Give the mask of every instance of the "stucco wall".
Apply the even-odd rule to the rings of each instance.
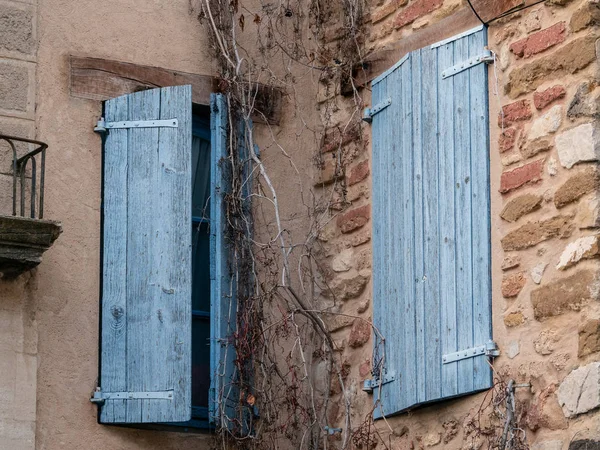
[[[489,68],[490,115],[490,159],[492,235],[493,337],[502,351],[494,364],[497,378],[531,384],[531,388],[518,388],[519,422],[532,448],[557,449],[578,448],[576,441],[598,438],[597,388],[583,388],[581,382],[587,373],[597,378],[598,294],[597,206],[598,117],[598,5],[596,1],[549,1],[489,24],[489,47],[497,54],[497,63]],[[339,79],[333,78],[322,83],[320,101],[323,118],[335,106],[339,112],[321,150],[328,163],[316,178],[324,194],[329,196],[334,182],[339,203],[330,210],[334,219],[322,233],[327,280],[343,301],[333,311],[361,318],[353,320],[340,316],[330,319],[330,329],[342,349],[341,361],[348,373],[346,384],[353,402],[352,418],[355,424],[362,422],[372,407],[372,396],[361,391],[362,380],[369,378],[372,353],[371,328],[366,324],[373,315],[373,303],[386,300],[371,297],[371,213],[370,129],[366,124],[347,127],[352,121],[347,111],[353,111],[354,99],[335,94]],[[486,437],[468,428],[488,394],[480,394],[438,403],[376,423],[382,440],[393,448],[481,448]],[[365,28],[367,51],[375,52],[416,34],[466,7],[466,2],[452,0],[394,1],[373,2]],[[330,423],[344,427],[343,412],[337,406],[342,399],[339,387],[331,391],[334,396],[329,416]],[[343,48],[341,33],[330,33],[324,37],[333,53]],[[594,398],[594,408],[569,406],[579,396]],[[361,133],[368,144],[365,152],[355,145]],[[476,427],[489,428],[492,419],[486,417]],[[363,93],[366,104],[371,104],[368,89]],[[569,265],[560,265],[561,258],[570,259]],[[335,18],[328,29],[336,30]],[[585,157],[576,153],[585,149]]]

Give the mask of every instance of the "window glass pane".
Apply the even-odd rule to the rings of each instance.
[[[192,141],[192,217],[203,218],[209,218],[210,214],[209,203],[208,201],[210,189],[210,142],[197,136],[193,136]]]
[[[192,292],[192,310],[199,311],[210,312],[210,249],[208,223],[194,223],[192,231],[193,242],[192,255],[192,271],[193,275]]]
[[[204,318],[195,318],[192,322],[192,346],[193,350],[192,357],[192,405],[197,406],[208,406],[208,396],[210,385],[210,324],[208,319]]]

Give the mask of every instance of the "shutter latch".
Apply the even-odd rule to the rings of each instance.
[[[102,391],[99,386],[94,392],[93,397],[89,400],[93,403],[100,404],[104,404],[106,400],[119,400],[138,399],[169,400],[173,400],[173,390],[153,392],[115,392],[111,393]]]
[[[383,375],[383,377],[378,377],[364,381],[362,390],[368,393],[372,393],[374,389],[380,386],[391,382],[395,380],[395,372],[392,371]]]
[[[156,128],[161,127],[178,128],[178,119],[154,120],[148,120],[128,121],[106,122],[103,116],[98,121],[96,126],[93,131],[102,133],[107,131],[109,129],[118,129],[141,128]]]
[[[497,345],[494,341],[490,340],[484,345],[463,350],[456,352],[443,355],[442,358],[443,364],[447,364],[461,360],[471,358],[478,356],[483,355],[490,357],[496,357],[500,355]]]
[[[379,103],[371,108],[366,108],[364,111],[363,116],[363,120],[368,123],[372,123],[372,117],[383,110],[384,109],[391,105],[392,101],[391,98],[389,98]]]
[[[467,70],[479,64],[484,63],[490,63],[494,62],[494,56],[492,52],[485,48],[483,53],[453,66],[443,71],[441,75],[443,79],[450,77],[465,70]]]

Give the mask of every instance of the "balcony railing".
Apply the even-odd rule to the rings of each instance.
[[[18,216],[42,219],[44,211],[44,187],[45,165],[45,154],[48,146],[44,142],[23,138],[0,134],[0,141],[6,141],[12,150],[12,175],[13,179],[12,190],[12,216]],[[22,156],[18,156],[16,143],[34,144],[36,148]],[[31,166],[30,191],[28,196],[26,183],[29,178],[27,175],[27,168]],[[38,183],[38,170],[39,172],[39,186]],[[29,195],[29,202],[26,201]]]

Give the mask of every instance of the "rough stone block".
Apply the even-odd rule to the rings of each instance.
[[[575,265],[583,259],[588,259],[600,257],[600,236],[596,235],[597,236],[588,236],[580,238],[573,242],[569,243],[561,255],[556,268],[560,270],[564,270]]]
[[[580,162],[600,160],[600,132],[598,124],[586,123],[561,133],[556,136],[555,144],[557,149],[560,163],[566,168],[570,168]]]
[[[520,100],[507,105],[503,106],[502,110],[498,117],[498,127],[508,126],[516,122],[524,121],[529,120],[532,116],[532,112],[529,100]]]
[[[565,97],[566,93],[564,86],[560,85],[556,85],[543,91],[534,93],[534,104],[537,110],[541,110],[553,102],[557,100]]]
[[[526,280],[525,276],[523,272],[505,275],[502,280],[501,289],[503,297],[508,298],[512,298],[518,296],[518,295],[526,284]]]
[[[600,199],[595,195],[591,198],[589,198],[580,202],[577,209],[576,221],[580,229],[600,227]]]
[[[532,247],[544,241],[557,237],[565,237],[571,234],[572,230],[572,226],[570,218],[565,216],[556,216],[549,219],[533,222],[529,222],[510,232],[502,238],[501,243],[504,251],[522,250],[526,248]]]
[[[401,11],[397,15],[394,20],[394,27],[397,29],[409,24],[413,22],[417,19],[433,11],[438,8],[443,4],[443,0],[421,0],[417,1],[414,1]]]
[[[337,220],[337,224],[340,229],[343,233],[349,233],[357,229],[363,227],[367,223],[370,218],[370,205],[366,205],[350,210],[345,213],[338,216]]]
[[[596,0],[586,0],[581,7],[572,14],[570,22],[571,31],[576,32],[594,25],[600,24],[600,3]]]
[[[544,273],[546,268],[549,264],[543,262],[538,264],[531,270],[530,275],[535,284],[540,284]]]
[[[529,132],[528,137],[530,140],[534,140],[546,137],[551,134],[556,132],[562,123],[562,117],[563,113],[561,105],[555,105],[546,113],[534,121]]]
[[[29,90],[34,88],[30,82],[31,76],[29,67],[25,64],[10,60],[0,60],[0,109],[8,111],[15,111],[24,113],[28,112],[30,106],[29,97],[30,99]]]
[[[352,263],[354,258],[354,250],[352,248],[344,249],[335,256],[332,261],[332,270],[335,272],[345,272],[349,271],[352,267]]]
[[[568,450],[600,450],[600,438],[598,439],[581,439],[573,441],[569,444]]]
[[[580,325],[578,333],[579,338],[578,345],[578,356],[581,358],[593,353],[600,352],[600,320],[596,319],[591,319]]]
[[[336,158],[332,158],[328,154],[323,163],[322,167],[317,169],[318,170],[317,175],[315,181],[315,186],[323,185],[331,183],[337,179],[341,178],[341,172],[338,167]]]
[[[512,328],[510,327],[515,327],[524,323],[525,319],[522,313],[523,312],[518,311],[516,312],[512,312],[508,314],[504,317],[504,322],[506,326],[507,327]]]
[[[523,216],[534,211],[538,210],[541,206],[543,198],[541,195],[530,194],[527,194],[511,199],[504,207],[500,214],[501,218],[509,222],[514,222]]]
[[[526,58],[530,57],[564,41],[566,37],[566,26],[565,22],[559,22],[550,27],[535,33],[510,45],[510,49],[516,56]]]
[[[36,45],[34,31],[34,9],[30,6],[2,2],[0,5],[0,54],[10,55],[19,54],[33,56],[36,50]]]
[[[577,38],[566,44],[551,54],[542,57],[524,66],[513,69],[509,75],[509,80],[504,89],[506,94],[512,98],[516,98],[520,95],[533,91],[538,87],[548,78],[553,79],[557,79],[566,74],[572,74],[578,72],[596,60],[596,38],[595,34],[589,35]]]
[[[339,274],[331,283],[332,292],[336,299],[345,301],[360,296],[365,289],[371,275],[370,270],[365,270],[358,272],[352,269],[351,271]]]
[[[503,172],[501,176],[500,189],[500,193],[505,193],[515,189],[526,184],[535,183],[542,179],[543,166],[544,160],[540,159],[508,171]]]
[[[559,209],[577,200],[586,194],[600,189],[600,174],[595,167],[586,167],[584,170],[572,176],[558,188],[554,196],[554,200],[555,206]]]
[[[600,89],[595,82],[583,82],[578,88],[574,97],[568,107],[567,116],[571,119],[575,119],[581,117],[585,117],[600,118]]]
[[[600,362],[595,362],[573,370],[561,383],[558,390],[558,400],[563,410],[564,416],[570,418],[588,412],[600,406]]]
[[[520,145],[520,151],[523,157],[529,158],[538,154],[539,153],[547,151],[552,147],[551,140],[546,138],[542,138],[531,141],[524,140]]]
[[[504,257],[501,267],[502,271],[506,271],[519,266],[521,261],[520,256],[517,254],[509,254]]]
[[[531,301],[534,312],[534,318],[539,321],[563,314],[569,310],[579,311],[581,305],[592,299],[597,299],[599,286],[596,275],[591,270],[583,270],[568,277],[558,280],[532,291],[531,296]]]

